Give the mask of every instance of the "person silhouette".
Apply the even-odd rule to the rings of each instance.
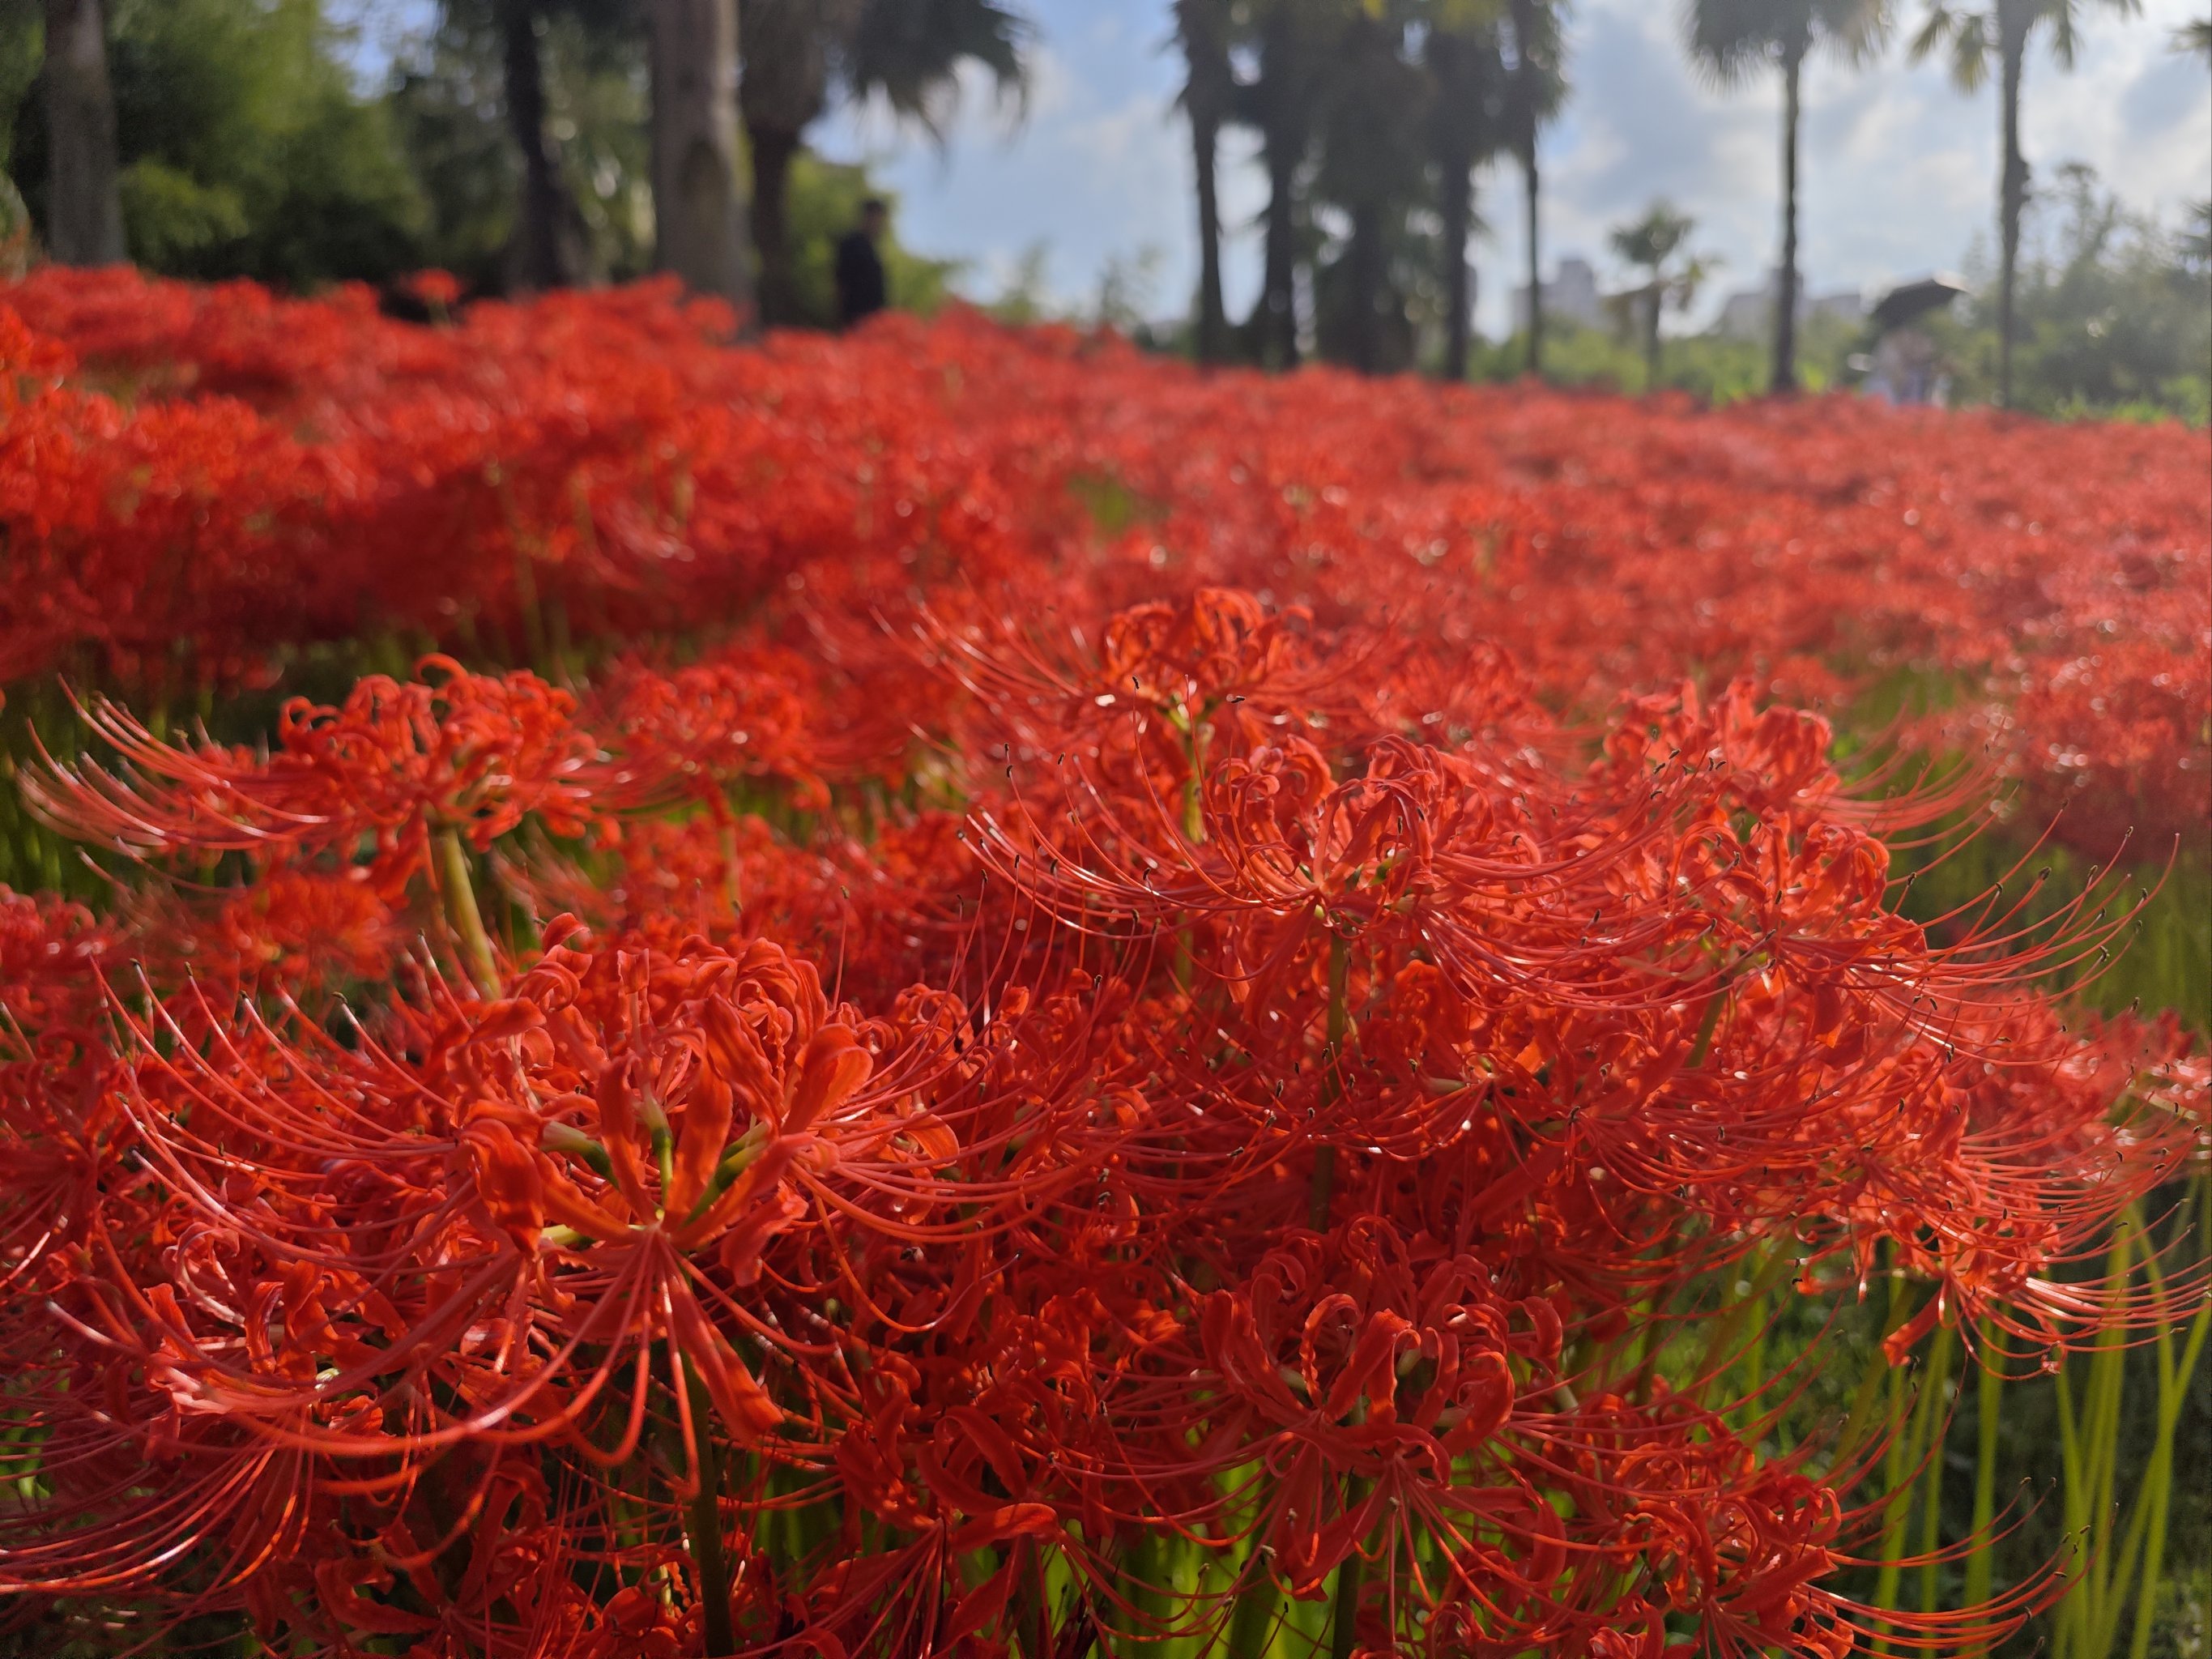
[[[886,275],[878,246],[887,223],[888,210],[884,201],[871,197],[861,204],[859,223],[841,238],[836,246],[834,271],[841,327],[849,328],[885,307],[888,300]]]

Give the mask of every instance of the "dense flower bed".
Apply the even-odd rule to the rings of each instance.
[[[2014,1371],[2176,1307],[2074,1268],[2198,1144],[2207,1069],[2172,1020],[2083,1021],[2031,986],[2041,969],[2107,948],[2129,917],[2083,902],[2030,931],[2001,897],[1934,939],[1898,913],[1889,853],[1960,799],[1844,782],[1822,715],[1906,672],[1936,678],[2038,805],[2067,799],[2073,835],[2184,827],[2205,781],[2203,438],[1887,416],[1825,402],[1739,414],[1338,380],[1205,379],[1075,335],[890,322],[854,341],[715,346],[723,318],[650,290],[479,309],[434,331],[383,322],[368,306],[47,274],[6,294],[0,650],[19,701],[66,672],[82,696],[69,743],[38,726],[17,758],[27,809],[109,873],[100,907],[23,895],[0,902],[0,1408],[7,1415],[0,1587],[26,1614],[138,1633],[200,1617],[243,1619],[277,1652],[871,1655],[1301,1654],[1841,1654],[1866,1637],[1973,1650],[2045,1602],[2049,1579],[1952,1613],[1870,1608],[1844,1583],[1882,1523],[1881,1437],[1819,1410],[1820,1370],[1870,1281],[1888,1280],[1892,1358],[1936,1331]],[[318,641],[422,659],[235,730]],[[1814,1312],[1786,1352],[1745,1326],[1768,1301]]]
[[[1076,617],[1213,585],[1455,649],[1487,641],[1510,651],[1555,708],[1601,716],[1617,694],[1751,675],[1762,691],[1814,708],[1908,680],[1940,706],[1930,743],[1994,757],[2026,787],[2021,813],[2102,859],[2133,829],[2136,855],[2159,859],[2212,814],[2212,441],[2179,428],[2072,425],[1890,410],[1839,398],[1729,409],[1305,374],[1292,382],[1200,374],[1073,332],[890,320],[855,342],[787,337],[756,354],[707,344],[726,319],[653,289],[471,309],[453,328],[428,331],[380,319],[365,295],[289,303],[243,284],[204,290],[116,273],[45,272],[8,293],[5,521],[14,579],[0,599],[0,684],[93,658],[135,692],[254,675],[277,642],[406,629],[437,647],[526,653],[550,629],[604,648],[738,622],[793,646],[958,583],[986,615],[1010,589],[1031,615],[1058,604]]]

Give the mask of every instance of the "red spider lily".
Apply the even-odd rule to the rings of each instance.
[[[526,672],[499,678],[472,675],[448,659],[428,658],[407,684],[377,677],[361,681],[343,707],[319,707],[295,698],[280,712],[277,750],[265,756],[205,743],[191,748],[164,742],[112,704],[95,703],[85,714],[90,731],[119,754],[116,770],[89,760],[50,764],[46,775],[26,780],[32,805],[71,835],[142,856],[240,850],[276,863],[305,854],[370,848],[367,866],[381,890],[392,895],[429,865],[432,836],[457,831],[481,850],[534,812],[557,835],[581,836],[592,823],[587,797],[574,778],[592,752],[588,738],[570,723],[573,699]]]
[[[130,683],[170,692],[176,640],[191,640],[186,680],[241,675],[275,643],[384,626],[424,628],[455,647],[463,615],[517,643],[569,629],[619,647],[765,602],[770,629],[867,655],[852,617],[904,611],[919,582],[934,613],[1084,615],[1207,586],[1266,592],[1331,625],[1362,620],[1414,662],[1502,642],[1560,700],[1588,708],[1703,665],[1714,685],[1743,672],[1790,700],[1839,700],[1901,678],[1937,683],[1962,712],[1912,729],[1936,749],[1994,747],[2039,818],[2063,803],[2068,840],[2100,860],[2130,825],[2158,854],[2207,809],[2204,440],[2180,430],[1922,419],[1844,402],[1697,413],[1676,407],[1309,376],[1293,392],[1253,377],[1187,377],[1131,352],[994,330],[969,317],[753,355],[709,343],[721,320],[657,289],[472,307],[455,328],[425,331],[379,319],[366,292],[283,302],[242,284],[202,291],[119,274],[52,270],[9,290],[10,355],[35,375],[9,409],[10,545],[24,572],[0,621],[0,659],[28,674],[90,646]],[[1135,520],[1087,563],[1066,554],[1096,540],[1084,507],[1103,492]],[[155,395],[125,411],[83,389],[111,368]],[[1359,696],[1443,716],[1444,700],[1376,678]]]
[[[1350,381],[1189,375],[1068,332],[1005,333],[969,317],[734,352],[663,289],[480,306],[431,332],[383,322],[368,305],[43,273],[0,304],[0,507],[22,575],[0,609],[0,665],[20,678],[71,659],[154,706],[268,672],[277,644],[416,629],[481,665],[527,652],[564,684],[430,659],[416,678],[286,710],[271,747],[173,738],[95,699],[92,737],[121,757],[26,769],[33,807],[124,865],[109,918],[30,899],[0,902],[0,1348],[9,1370],[0,1591],[252,1620],[264,1643],[327,1654],[1071,1658],[1170,1638],[1248,1652],[1279,1623],[1370,1655],[1669,1656],[1980,1650],[2056,1593],[2035,1577],[1986,1607],[1923,1616],[1860,1607],[1842,1592],[1883,1511],[1881,1441],[1822,1417],[1827,1346],[1877,1274],[1897,1284],[1892,1358],[1942,1323],[2013,1367],[2163,1320],[2201,1285],[2173,1271],[2155,1296],[2081,1276],[2113,1217],[2203,1152],[2207,1064],[2173,1024],[2084,1023],[2035,987],[2116,944],[2126,908],[1995,895],[1924,927],[1899,915],[1891,846],[1944,836],[1988,775],[2012,775],[2076,845],[2185,822],[2207,691],[2180,659],[2203,630],[2201,438],[1782,408],[1718,411]],[[1850,728],[1895,758],[1847,781],[1829,720],[1772,700],[1846,702],[1913,675],[1957,696],[1954,714]],[[1826,1333],[1764,1375],[1729,1304],[1756,1286]],[[1981,768],[1900,791],[1926,757],[1989,743]],[[94,386],[159,365],[127,407]]]
[[[679,668],[664,675],[637,666],[618,673],[587,721],[594,730],[611,734],[617,754],[589,780],[594,800],[634,812],[690,799],[705,803],[722,822],[731,819],[727,792],[733,785],[770,779],[790,785],[793,806],[817,811],[829,803],[826,785],[814,772],[804,664],[790,653],[764,652],[749,658]]]

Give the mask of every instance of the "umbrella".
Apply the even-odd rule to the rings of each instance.
[[[1877,331],[1887,332],[1947,307],[1955,297],[1967,291],[1964,284],[1954,278],[1939,276],[1903,284],[1881,297],[1869,315]]]

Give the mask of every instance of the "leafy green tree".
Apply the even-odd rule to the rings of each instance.
[[[115,106],[121,221],[130,256],[157,271],[196,277],[244,276],[295,289],[341,278],[382,279],[409,266],[425,210],[386,108],[356,90],[343,58],[343,40],[316,0],[111,0],[106,52]],[[11,161],[40,223],[52,222],[46,166],[53,137],[42,100],[24,99],[16,109]]]
[[[2176,415],[2201,424],[2212,417],[2212,268],[2195,235],[2166,230],[2148,216],[2130,212],[2082,163],[2059,167],[2055,188],[2029,204],[2016,282],[2013,396],[2017,407],[2051,416]],[[1964,398],[1986,398],[1995,391],[2000,362],[1994,276],[1977,293],[1970,313],[1940,328],[1938,337]]]
[[[1783,204],[1782,246],[1776,286],[1770,390],[1778,395],[1797,388],[1796,317],[1799,291],[1799,143],[1802,123],[1802,72],[1813,50],[1824,45],[1848,62],[1863,64],[1873,56],[1887,36],[1888,23],[1887,0],[1686,0],[1684,20],[1691,57],[1718,86],[1735,88],[1768,66],[1779,68],[1784,84],[1782,151]]]
[[[399,66],[392,96],[408,157],[431,205],[422,256],[481,292],[506,288],[519,197],[520,165],[503,106],[500,41],[487,16],[471,22],[451,16]],[[646,45],[636,30],[595,27],[572,14],[551,17],[542,38],[550,130],[559,140],[565,215],[580,229],[587,271],[623,281],[653,270],[657,259]],[[863,198],[881,194],[860,167],[824,162],[801,152],[789,172],[787,211],[793,262],[794,321],[826,324],[834,315],[829,244],[854,218]],[[919,258],[887,236],[882,251],[895,295],[902,307],[928,309],[943,295],[952,267]]]
[[[1953,81],[1961,90],[1972,94],[1989,78],[1993,64],[2000,86],[2001,163],[1999,193],[2000,268],[1998,280],[1998,344],[1997,402],[2008,407],[2012,402],[2015,293],[2021,217],[2029,194],[2029,169],[2021,146],[2020,108],[2026,61],[2033,38],[2039,33],[2050,34],[2054,55],[2062,67],[2071,67],[2078,46],[2082,0],[1996,0],[1981,9],[1954,5],[1948,0],[1930,0],[1923,25],[1911,45],[1916,61],[1941,52],[1948,58]],[[2102,0],[2102,3],[2124,16],[2139,13],[2141,0]]]
[[[508,292],[543,286],[542,274],[529,270],[533,235],[542,255],[544,234],[524,228],[531,195],[507,92],[508,35],[488,0],[447,0],[435,28],[398,61],[388,99],[408,162],[429,204],[421,260],[451,270],[477,292]],[[612,5],[597,12],[579,8],[550,10],[532,31],[544,100],[538,128],[555,163],[556,201],[538,211],[552,222],[556,274],[564,281],[623,280],[651,270],[654,248],[647,64],[642,35]]]

